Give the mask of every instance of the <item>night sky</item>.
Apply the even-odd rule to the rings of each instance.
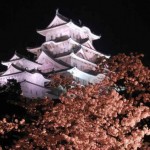
[[[99,0],[95,1],[91,0],[88,2],[83,0],[77,1],[70,0],[69,2],[61,0],[60,1],[52,0],[20,0],[10,1],[6,1],[0,2],[0,61],[5,61],[10,59],[16,50],[19,53],[29,56],[29,53],[25,52],[27,47],[33,47],[40,46],[44,41],[44,37],[36,33],[36,29],[44,29],[51,22],[55,15],[55,11],[58,7],[60,14],[72,19],[75,23],[79,23],[80,19],[83,25],[89,27],[93,33],[97,34],[102,36],[100,40],[94,41],[94,45],[97,50],[105,54],[112,55],[119,53],[124,53],[128,54],[131,52],[136,52],[145,54],[143,61],[146,66],[150,64],[150,11],[150,0],[139,1],[135,0]]]

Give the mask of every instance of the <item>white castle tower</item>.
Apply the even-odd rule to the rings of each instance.
[[[35,97],[35,98],[39,97],[41,98],[45,96],[52,96],[49,88],[45,87],[45,83],[51,81],[46,75],[52,74],[54,71],[58,73],[70,73],[76,81],[80,81],[81,84],[85,85],[89,83],[95,83],[99,82],[104,79],[105,75],[101,74],[94,75],[90,73],[90,72],[95,70],[96,66],[96,59],[103,56],[107,58],[110,57],[96,51],[96,50],[92,44],[93,40],[101,39],[100,37],[92,33],[88,27],[83,26],[81,27],[72,22],[73,21],[63,16],[56,9],[56,13],[54,18],[47,28],[42,30],[36,31],[43,36],[45,36],[45,41],[40,47],[32,48],[28,48],[27,50],[35,55],[36,59],[32,61],[16,53],[14,55],[10,60],[6,62],[2,62],[2,64],[7,66],[8,70],[1,74],[0,79],[0,83],[2,84],[6,83],[8,79],[15,79],[20,82],[24,97]]]

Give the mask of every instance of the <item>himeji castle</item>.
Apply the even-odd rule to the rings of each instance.
[[[104,79],[105,75],[103,74],[92,74],[96,67],[96,61],[98,57],[104,57],[109,58],[109,57],[97,51],[92,44],[93,40],[100,39],[100,36],[94,35],[88,27],[76,25],[73,21],[67,18],[62,15],[56,9],[56,13],[53,20],[44,30],[39,30],[36,32],[45,37],[45,42],[41,44],[41,46],[33,48],[27,48],[27,51],[35,55],[34,60],[30,60],[26,57],[22,56],[15,52],[11,59],[6,62],[2,62],[3,65],[7,66],[7,70],[0,75],[0,83],[4,84],[10,79],[16,79],[21,85],[22,91],[24,96],[29,98],[33,97],[38,98],[36,97],[42,98],[45,96],[52,96],[49,88],[45,86],[45,83],[48,83],[51,79],[47,77],[55,72],[62,74],[71,74],[75,80],[80,82],[81,84],[85,85],[89,83],[93,83],[94,84]]]

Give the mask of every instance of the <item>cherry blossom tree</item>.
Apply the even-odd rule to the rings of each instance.
[[[63,150],[67,149],[88,150],[135,150],[142,149],[148,150],[150,147],[150,110],[149,106],[150,100],[150,72],[149,68],[144,66],[141,61],[141,55],[132,55],[128,56],[124,54],[118,54],[120,55],[114,56],[107,60],[103,58],[103,59],[97,61],[99,64],[97,68],[97,72],[103,72],[108,75],[103,81],[95,85],[91,84],[86,86],[82,86],[79,84],[73,86],[67,89],[66,93],[62,93],[60,97],[60,103],[54,106],[52,101],[46,98],[42,100],[35,101],[31,101],[27,104],[23,103],[19,105],[27,110],[26,114],[31,117],[26,117],[9,122],[4,119],[0,122],[0,134],[4,134],[15,130],[23,135],[16,139],[14,139],[12,144],[8,147],[2,145],[2,148],[15,149],[34,149]],[[59,80],[59,84],[68,84],[67,78],[62,79],[60,76],[56,76],[56,83],[54,79],[54,86]],[[7,122],[6,129],[4,127],[4,122]],[[72,82],[68,83],[72,85]]]

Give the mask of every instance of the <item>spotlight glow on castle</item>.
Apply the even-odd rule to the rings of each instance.
[[[8,79],[15,79],[20,82],[24,97],[33,97],[37,98],[38,97],[42,98],[45,96],[52,96],[49,89],[44,85],[51,80],[47,77],[54,72],[65,74],[71,74],[76,81],[80,81],[81,84],[85,85],[89,83],[95,83],[99,82],[104,79],[105,75],[103,74],[98,74],[96,75],[91,73],[96,67],[96,58],[105,56],[103,57],[109,58],[109,57],[97,51],[92,44],[93,40],[100,39],[100,36],[93,34],[89,28],[84,26],[81,27],[77,25],[71,20],[63,16],[56,9],[56,13],[54,18],[47,28],[42,30],[38,30],[37,33],[38,33],[45,37],[45,41],[40,47],[32,48],[28,48],[27,50],[35,55],[35,59],[32,61],[20,55],[15,52],[11,59],[6,62],[2,62],[2,64],[7,66],[7,70],[1,74],[0,79],[0,84],[5,84]]]

